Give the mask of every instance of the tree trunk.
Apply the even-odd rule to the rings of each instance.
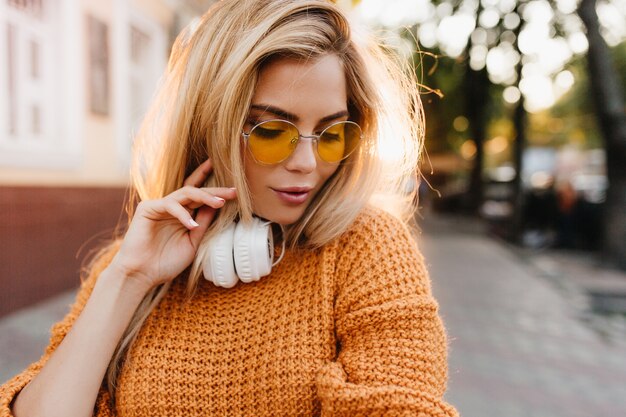
[[[465,75],[466,107],[466,113],[470,123],[470,127],[471,137],[476,146],[476,153],[474,158],[466,200],[467,208],[472,212],[477,212],[483,201],[483,178],[484,142],[486,130],[486,116],[485,111],[487,103],[489,99],[489,81],[486,68],[476,71],[472,70],[468,64]]]
[[[481,69],[475,72],[470,66],[470,52],[473,46],[472,38],[470,38],[465,49],[466,65],[464,81],[464,90],[466,94],[465,107],[465,112],[468,118],[471,135],[476,147],[476,151],[470,176],[469,186],[466,195],[464,199],[466,207],[471,213],[477,213],[483,201],[483,175],[484,147],[487,120],[486,117],[486,108],[489,98],[489,90],[490,82],[487,71],[486,65]],[[478,17],[483,10],[482,2],[479,2],[476,14],[476,27],[479,27]]]
[[[586,28],[589,47],[587,55],[589,76],[597,117],[605,143],[609,188],[604,206],[603,255],[607,257],[606,261],[617,264],[626,271],[626,116],[623,91],[620,81],[613,66],[607,45],[600,33],[598,19],[596,11],[596,0],[582,0],[579,7],[578,12]]]
[[[526,123],[527,115],[524,106],[524,96],[521,95],[513,113],[513,121],[515,129],[515,137],[513,145],[513,164],[515,171],[515,176],[513,181],[512,192],[513,216],[511,223],[509,238],[512,242],[520,244],[522,243],[524,216],[523,212],[525,204],[524,191],[522,185],[523,154],[526,140]],[[521,67],[519,71],[521,77]]]
[[[508,239],[521,245],[523,236],[524,213],[525,199],[522,183],[523,155],[525,147],[526,137],[526,124],[527,114],[524,106],[525,100],[522,93],[513,113],[513,122],[515,130],[515,136],[513,146],[513,164],[515,171],[515,175],[512,187],[512,198],[513,212]],[[519,47],[519,37],[524,23],[520,23],[514,31],[515,35],[515,47],[520,56],[523,55]],[[522,58],[516,66],[517,80],[518,89],[522,78]],[[520,3],[519,1],[514,11],[519,14]]]

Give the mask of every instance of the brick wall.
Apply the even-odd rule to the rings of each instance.
[[[80,267],[89,251],[105,239],[110,238],[118,222],[127,223],[124,209],[126,189],[122,188],[6,187],[0,187],[0,316],[42,300],[65,290],[77,287],[80,283],[79,276]]]

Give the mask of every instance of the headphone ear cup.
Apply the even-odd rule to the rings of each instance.
[[[233,243],[236,224],[232,223],[223,231],[211,239],[208,245],[208,254],[203,263],[203,269],[204,277],[218,286],[226,288],[231,288],[235,286],[239,280],[235,272],[235,268],[233,260]]]
[[[273,237],[271,228],[269,222],[264,222],[258,218],[254,218],[252,224],[246,225],[241,222],[237,224],[234,235],[234,258],[237,275],[241,281],[248,283],[253,281],[257,281],[262,277],[270,274],[272,265],[274,251],[273,246]]]

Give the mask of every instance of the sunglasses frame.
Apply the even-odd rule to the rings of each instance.
[[[363,134],[360,125],[355,122],[349,120],[336,122],[324,128],[319,135],[302,135],[296,125],[288,120],[280,119],[270,119],[258,123],[251,128],[249,133],[242,132],[242,135],[248,147],[249,138],[255,128],[256,128],[266,123],[275,122],[283,122],[293,126],[298,134],[298,137],[294,149],[282,160],[272,163],[268,163],[257,160],[257,159],[251,151],[250,153],[255,161],[260,164],[269,166],[279,164],[285,161],[292,155],[301,139],[304,138],[309,139],[315,143],[315,150],[320,159],[326,163],[332,164],[341,162],[349,157],[357,148],[363,138]],[[319,140],[327,130],[337,125],[342,123],[354,125],[358,128],[359,132],[358,142],[352,151],[339,160],[334,162],[327,161],[320,155],[318,147]]]

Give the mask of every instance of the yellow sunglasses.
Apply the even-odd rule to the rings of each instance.
[[[279,163],[285,160],[292,154],[301,138],[307,138],[315,142],[318,155],[324,161],[330,163],[336,163],[345,159],[356,150],[362,138],[362,130],[357,123],[349,121],[342,121],[332,124],[324,129],[319,135],[302,136],[296,126],[289,121],[276,119],[261,122],[254,126],[249,133],[242,132],[242,134],[248,145],[255,160],[260,163],[269,165]]]

